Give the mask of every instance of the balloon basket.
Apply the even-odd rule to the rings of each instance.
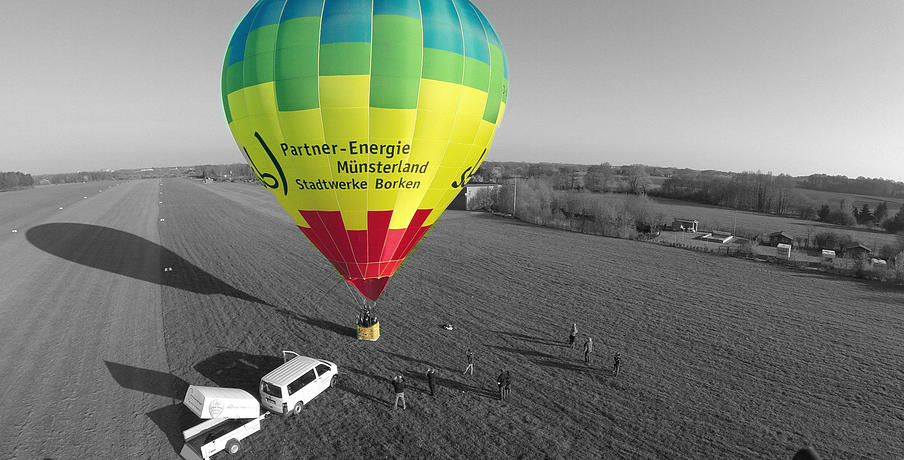
[[[368,326],[356,325],[357,339],[360,340],[371,341],[375,341],[379,339],[380,335],[380,323],[376,321],[372,326]]]

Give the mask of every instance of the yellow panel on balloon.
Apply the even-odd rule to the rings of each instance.
[[[368,123],[369,115],[369,111],[367,107],[354,108],[331,108],[323,107],[321,110],[326,143],[337,144],[339,149],[347,149],[340,153],[340,157],[344,154],[348,154],[349,142],[353,140],[357,142],[366,142],[368,137],[369,131]]]
[[[370,75],[341,75],[339,76],[319,76],[319,95],[321,107],[368,107],[370,95]]]
[[[415,119],[418,112],[414,109],[402,109],[370,108],[370,138],[381,138],[389,140],[403,141],[411,139],[414,133],[415,127]]]
[[[441,141],[445,144],[449,141],[455,121],[455,114],[448,111],[420,110],[419,108],[416,123],[415,137],[419,139],[425,139]]]
[[[323,127],[321,117],[321,110],[318,108],[304,110],[278,112],[284,135],[287,140],[298,142],[305,142],[310,144],[323,142]]]
[[[244,95],[244,89],[240,89],[229,94],[227,96],[229,107],[233,122],[243,119],[247,117],[247,110]]]
[[[420,85],[417,108],[420,110],[428,110],[448,112],[454,111],[458,104],[463,85],[436,80],[422,79]]]
[[[276,103],[274,82],[271,81],[244,88],[247,113],[250,116],[266,113],[277,113],[278,109]]]

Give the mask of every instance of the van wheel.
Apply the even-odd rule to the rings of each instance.
[[[329,385],[331,387],[336,387],[338,383],[338,376],[332,376]]]
[[[239,441],[235,439],[232,439],[227,442],[226,446],[226,450],[230,455],[234,455],[238,453],[240,449],[240,445]]]
[[[304,406],[302,402],[298,402],[294,407],[293,409],[293,413],[296,415],[300,415],[303,410],[303,408]]]

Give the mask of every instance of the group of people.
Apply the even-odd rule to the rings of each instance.
[[[500,400],[504,400],[510,395],[512,379],[510,371],[502,369],[496,380]],[[391,380],[396,399],[392,408],[397,410],[399,401],[401,401],[403,411],[406,407],[404,394],[405,384],[402,375],[398,375]],[[428,366],[425,376],[432,397],[436,396],[436,369]],[[593,343],[592,338],[588,336],[585,341],[583,347],[584,364],[589,367],[593,350]],[[474,375],[474,352],[468,347],[466,354],[466,366],[462,374]],[[578,333],[577,325],[573,322],[568,341],[571,350],[575,346]],[[616,352],[613,358],[613,364],[612,368],[613,374],[617,377],[620,371],[621,359],[620,352]]]
[[[393,411],[397,409],[400,401],[401,401],[403,410],[406,409],[406,404],[404,391],[405,389],[405,381],[402,375],[398,375],[392,379],[393,390],[395,393],[395,399],[393,407]],[[436,393],[436,369],[432,367],[428,367],[425,375],[429,388],[431,397],[435,397]]]
[[[583,346],[584,364],[588,366],[590,365],[590,357],[593,352],[593,345],[592,338],[588,336],[585,341]],[[569,347],[573,349],[575,345],[578,333],[577,324],[573,323],[570,331],[569,340],[568,338]],[[613,365],[612,370],[615,376],[619,375],[621,361],[620,352],[616,352],[613,358]]]

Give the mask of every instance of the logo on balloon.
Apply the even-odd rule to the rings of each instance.
[[[451,187],[456,188],[461,188],[473,175],[476,171],[478,166],[486,153],[486,149],[484,149],[480,157],[475,163],[474,165],[467,168],[463,171],[458,182],[454,181],[452,182]]]
[[[280,177],[282,184],[284,195],[287,195],[287,182],[283,170],[267,145],[258,132],[253,133],[272,162]],[[263,185],[271,189],[277,189],[280,185],[280,180],[276,179],[273,175],[268,173],[262,174],[253,161],[244,146],[243,149],[246,155],[246,156],[257,174],[260,181]]]

